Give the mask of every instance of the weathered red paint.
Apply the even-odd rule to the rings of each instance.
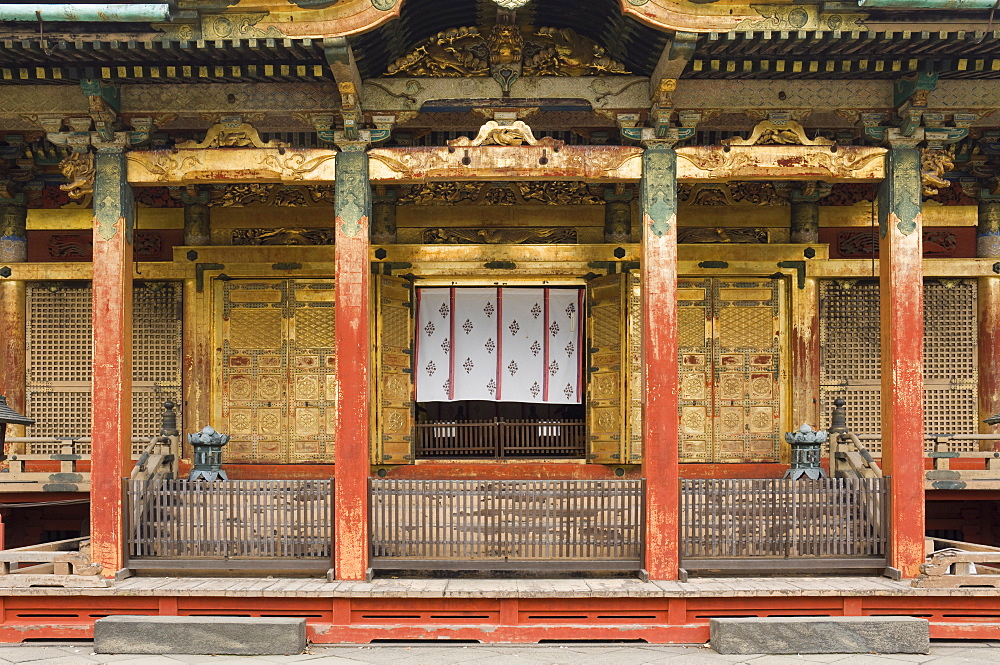
[[[337,394],[337,421],[335,425],[335,462],[334,519],[335,525],[334,566],[338,579],[365,580],[368,566],[368,505],[369,447],[370,299],[369,220],[367,216],[361,216],[359,231],[353,235],[344,234],[342,220],[338,215],[335,222],[336,230],[335,263],[336,269],[335,290]]]
[[[26,361],[25,348],[25,282],[3,281],[0,285],[0,395],[6,395],[8,406],[21,413],[25,412]],[[23,436],[25,433],[22,426],[8,426],[7,436]]]
[[[642,255],[643,359],[644,363],[643,406],[643,474],[646,479],[646,528],[645,567],[651,579],[676,580],[679,573],[679,498],[678,419],[677,250],[676,213],[669,218],[669,228],[661,236],[650,230],[652,219],[644,213]]]
[[[943,596],[907,595],[753,596],[703,597],[541,598],[287,597],[237,596],[208,591],[201,595],[108,595],[108,590],[83,589],[60,595],[0,595],[0,642],[19,642],[30,639],[92,638],[95,618],[107,615],[195,616],[199,615],[288,616],[306,618],[308,639],[315,643],[363,643],[378,639],[449,640],[474,640],[486,643],[552,640],[638,640],[654,643],[696,643],[708,640],[709,618],[723,616],[866,616],[889,615],[928,617],[933,639],[994,639],[1000,624],[1000,596],[989,594],[971,596],[944,592]]]
[[[880,274],[880,303],[881,317],[883,472],[890,477],[891,521],[889,562],[907,577],[916,577],[925,557],[923,415],[923,295],[921,229],[921,215],[916,215],[916,229],[905,236],[898,227],[899,219],[891,209],[887,214],[887,234],[881,239]]]
[[[978,282],[978,305],[979,313],[978,336],[979,380],[978,401],[979,421],[991,415],[1000,413],[1000,280],[989,278],[980,278]],[[983,433],[991,433],[1000,431],[998,427],[981,424]],[[983,442],[983,449],[988,450],[997,445],[990,442]]]
[[[93,240],[93,356],[91,496],[91,532],[92,560],[102,565],[104,575],[111,576],[124,567],[123,503],[121,479],[129,474],[130,467],[132,368],[132,327],[133,249],[125,229],[127,220],[120,218],[110,239],[106,240],[98,233],[96,218]]]

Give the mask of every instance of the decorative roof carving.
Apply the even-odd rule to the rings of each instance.
[[[561,228],[431,228],[424,231],[423,242],[427,244],[571,244],[577,242],[577,229],[570,227]]]
[[[585,182],[576,181],[533,182],[528,181],[515,183],[451,182],[441,182],[413,185],[403,189],[397,200],[399,204],[428,205],[506,205],[529,204],[558,205],[595,205],[604,203],[599,197],[592,195]]]
[[[768,233],[766,229],[760,228],[714,228],[692,227],[682,227],[677,230],[678,236],[677,242],[681,244],[710,243],[733,243],[764,244],[768,243]]]
[[[389,65],[386,74],[392,76],[458,77],[491,75],[491,64],[521,65],[521,76],[575,76],[605,74],[628,74],[623,64],[609,57],[604,49],[595,42],[567,28],[514,26],[501,22],[494,27],[489,35],[485,35],[476,27],[459,27],[440,32],[421,44],[410,53]]]
[[[821,137],[810,139],[806,136],[804,128],[796,120],[788,120],[780,123],[770,119],[762,121],[755,126],[749,138],[743,139],[736,137],[724,140],[721,143],[728,145],[752,146],[757,145],[800,145],[813,146],[834,145],[835,141]]]
[[[448,141],[448,146],[459,147],[467,147],[485,145],[518,146],[522,144],[561,147],[565,142],[548,137],[540,139],[535,138],[530,127],[521,120],[499,122],[495,120],[489,120],[480,128],[476,138],[461,137]]]
[[[210,127],[204,139],[200,142],[190,140],[177,144],[177,149],[234,148],[246,147],[265,148],[274,148],[287,147],[286,143],[273,140],[265,142],[261,139],[257,130],[251,125],[243,120],[241,116],[233,116],[229,117],[223,117],[221,121]]]
[[[208,204],[214,207],[243,207],[253,205],[283,207],[328,206],[334,203],[334,185],[308,185],[290,186],[274,183],[243,183],[245,184],[217,185]]]
[[[246,229],[235,229],[232,233],[232,245],[333,245],[335,232],[333,228],[273,228],[269,229],[257,228],[250,228]]]

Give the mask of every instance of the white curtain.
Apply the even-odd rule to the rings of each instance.
[[[549,288],[506,288],[417,288],[416,369],[416,399],[421,402],[471,400],[569,404],[582,402],[581,364],[583,289]]]

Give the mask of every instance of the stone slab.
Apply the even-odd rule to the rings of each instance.
[[[305,619],[277,617],[146,616],[119,615],[100,618],[95,622],[94,639],[94,652],[108,654],[215,654],[238,655],[290,655],[302,653],[307,645]]]
[[[929,621],[919,618],[886,616],[882,617],[788,617],[714,618],[710,620],[710,642],[712,649],[721,654],[810,654],[833,653],[890,653],[927,654],[929,647]]]

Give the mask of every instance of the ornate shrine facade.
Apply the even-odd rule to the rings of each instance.
[[[886,570],[905,581],[919,576],[928,537],[1000,546],[989,455],[995,431],[982,420],[1000,411],[1000,164],[1000,40],[984,11],[812,4],[614,0],[366,0],[210,3],[180,0],[157,15],[0,22],[0,161],[0,394],[37,424],[12,433],[6,456],[30,455],[35,444],[90,437],[81,476],[40,485],[55,500],[90,500],[90,556],[108,578],[121,570],[216,570],[260,555],[184,555],[140,554],[145,504],[127,487],[136,438],[158,435],[164,401],[175,402],[182,433],[210,425],[232,437],[222,454],[233,482],[326,481],[331,489],[323,565],[335,580],[364,580],[380,569],[538,567],[550,572],[636,569],[651,580],[675,580],[695,570]],[[712,551],[731,508],[696,503],[701,481],[778,481],[794,461],[785,434],[806,423],[826,429],[840,397],[868,471],[841,467],[853,452],[824,451],[824,469],[849,480],[876,481],[872,495],[830,489],[870,531],[837,550]],[[458,528],[462,506],[385,527],[394,497],[509,483],[536,502],[551,496],[536,481],[622,492],[623,503],[593,511],[562,503],[563,527],[487,527],[486,498],[468,505],[483,521]],[[406,550],[437,527],[502,532],[520,544],[504,550]],[[586,521],[574,538],[606,538],[589,557],[543,550]],[[193,451],[184,443],[172,472],[187,475]],[[979,636],[975,629],[940,627],[936,635]],[[7,512],[8,541],[25,516]],[[939,470],[934,452],[960,459]],[[33,490],[0,494],[12,505]],[[636,549],[618,553],[616,537]]]

